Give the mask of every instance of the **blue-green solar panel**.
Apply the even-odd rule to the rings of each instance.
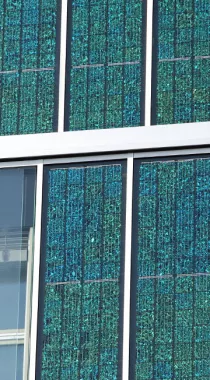
[[[154,3],[154,51],[153,78],[152,89],[153,93],[152,106],[152,120],[153,124],[167,124],[192,122],[210,121],[210,41],[209,29],[210,27],[210,4],[208,0],[159,0]]]
[[[90,0],[77,0],[69,3],[68,32],[67,65],[66,104],[65,130],[74,130],[104,129],[139,126],[144,124],[144,103],[143,99],[144,87],[144,60],[145,10],[145,2],[141,0],[100,0],[96,1]]]
[[[41,339],[42,353],[41,380],[60,379],[88,380],[93,379],[112,380],[120,378],[121,355],[122,302],[123,246],[123,210],[124,188],[123,181],[124,165],[120,163],[115,164],[81,167],[51,168],[46,170],[45,195],[44,201],[45,213],[43,240],[43,263],[45,270],[43,284],[40,289],[44,291],[43,320],[41,324],[43,329]]]
[[[1,32],[0,41],[0,135],[23,134],[31,133],[50,132],[54,130],[56,117],[55,106],[56,101],[55,96],[56,56],[56,32],[58,28],[59,12],[59,5],[57,0],[48,1],[34,0],[6,0],[0,2],[0,28]]]
[[[209,259],[210,243],[209,235],[210,223],[210,159],[202,158],[137,162],[136,168],[134,205],[133,262],[131,317],[131,380],[153,380],[168,379],[183,380],[198,379],[207,380],[210,376],[210,270],[210,263]]]

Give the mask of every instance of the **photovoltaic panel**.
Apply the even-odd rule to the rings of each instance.
[[[144,93],[144,63],[145,9],[145,1],[129,0],[77,0],[69,3],[68,19],[67,58],[66,110],[65,125],[65,130],[81,130],[114,128],[138,126],[144,124],[144,117],[143,113],[144,103],[143,99]]]
[[[210,263],[209,258],[210,242],[209,238],[210,220],[210,158],[180,159],[174,160],[146,161],[138,162],[136,166],[134,208],[133,241],[133,261],[131,317],[131,357],[130,379],[147,380],[173,379],[180,380],[200,379],[207,380],[210,375],[210,302]]]
[[[0,41],[0,135],[22,134],[46,132],[51,132],[54,130],[55,115],[55,85],[56,63],[56,35],[58,27],[59,13],[59,4],[57,0],[47,1],[49,0],[0,0],[0,28],[1,32]]]
[[[41,380],[60,379],[82,379],[86,380],[93,379],[118,379],[121,371],[121,347],[123,276],[123,234],[124,164],[114,163],[115,164],[80,167],[52,168],[46,170],[45,193],[45,215],[43,239],[43,262],[44,280],[40,290],[44,292],[43,319],[40,323],[40,342],[42,354]]]
[[[210,18],[210,4],[208,0],[159,0],[154,2],[154,36],[153,53],[154,57],[153,64],[153,78],[152,89],[153,93],[152,106],[152,124],[166,124],[209,121],[210,117],[210,46],[209,38]]]

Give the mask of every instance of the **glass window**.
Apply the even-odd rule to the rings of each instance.
[[[26,309],[30,309],[30,305],[31,285],[28,281],[28,276],[32,269],[33,255],[32,249],[33,245],[34,212],[35,192],[35,182],[36,168],[15,168],[13,169],[0,169],[0,303],[1,307],[0,320],[0,378],[11,380],[22,380],[24,349],[24,342],[29,343],[29,327],[30,321],[25,318]]]
[[[166,160],[137,161],[134,184],[134,204],[132,274],[131,309],[131,380],[160,379],[206,379],[210,377],[210,262],[209,258],[210,246],[209,232],[210,228],[210,158],[198,158],[186,159],[178,158]]]
[[[23,356],[24,348],[23,344],[19,344],[17,345],[14,344],[10,345],[0,345],[0,378],[6,380],[23,380]]]
[[[77,2],[69,2],[67,61],[66,108],[66,130],[85,130],[117,128],[139,126],[144,124],[144,86],[145,26],[146,22],[145,15],[146,2],[141,0],[108,0],[89,1],[85,0]]]
[[[51,167],[45,169],[44,210],[43,234],[42,239],[42,267],[44,271],[40,287],[42,294],[44,289],[44,304],[40,304],[40,318],[39,343],[42,347],[41,359],[42,363],[41,378],[46,380],[55,379],[115,379],[120,378],[121,364],[123,273],[124,234],[125,174],[124,163],[116,163],[88,165],[73,167]]]

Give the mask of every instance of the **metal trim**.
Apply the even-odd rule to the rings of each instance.
[[[42,198],[43,176],[43,163],[39,163],[37,167],[36,197],[35,225],[34,240],[34,260],[33,273],[32,296],[31,329],[31,342],[29,364],[29,380],[35,380],[36,362],[37,334],[38,312],[39,290],[39,280],[40,258],[41,232],[42,212]]]
[[[122,371],[122,380],[128,380],[129,374],[129,350],[130,328],[130,294],[131,272],[131,259],[132,237],[132,212],[133,190],[133,162],[134,164],[133,156],[130,156],[127,160],[127,174],[126,197],[126,212],[125,235],[125,254],[124,277],[124,290],[123,323],[123,348]]]

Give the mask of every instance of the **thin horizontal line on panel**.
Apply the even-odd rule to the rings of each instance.
[[[17,70],[10,70],[8,71],[0,71],[0,74],[9,74],[16,73],[19,71]]]
[[[197,60],[198,59],[209,59],[210,57],[210,56],[196,56],[192,57],[185,57],[171,58],[167,58],[159,59],[159,62],[167,62],[180,61],[184,61],[191,60],[193,58]]]
[[[126,61],[128,62],[114,63],[108,63],[108,66],[120,66],[127,65],[138,64],[141,62],[139,61]]]
[[[72,284],[81,284],[81,281],[79,280],[74,280],[70,281],[62,282],[46,283],[45,285],[48,286],[65,285]],[[88,280],[84,280],[84,283],[99,283],[112,282],[116,282],[119,280],[117,279],[114,278],[110,279],[96,279]]]
[[[209,59],[210,57],[210,56],[196,56],[193,58],[198,59]]]
[[[159,275],[143,276],[139,276],[138,279],[159,279],[170,278],[187,277],[193,277],[206,276],[210,276],[210,273],[193,273],[189,274],[190,273],[186,274],[182,274],[170,275],[171,274],[167,275]]]
[[[186,61],[191,59],[191,57],[180,57],[178,58],[167,58],[159,59],[159,62],[166,62],[181,61]]]
[[[103,67],[106,65],[102,64],[85,64],[87,65],[82,65],[72,66],[73,69],[82,68],[97,67]]]
[[[210,276],[210,273],[193,273],[191,274],[177,274],[176,277],[191,277],[206,276]]]
[[[169,278],[173,278],[173,275],[152,275],[150,276],[139,276],[138,279],[156,279]]]
[[[37,72],[44,71],[50,71],[54,70],[54,67],[51,67],[47,68],[31,68],[21,69],[20,71],[15,69],[16,70],[0,71],[0,74],[9,74],[21,72],[35,72],[39,71]]]
[[[110,66],[118,66],[131,65],[135,65],[140,63],[140,61],[127,61],[125,62],[112,62],[114,63],[110,62],[106,64],[108,65],[102,64],[90,64],[82,65],[72,66],[72,69],[83,68],[101,67]]]
[[[34,68],[28,69],[27,68],[25,69],[20,70],[23,72],[27,72],[40,71],[50,71],[54,70],[54,67],[50,67],[48,68]]]

